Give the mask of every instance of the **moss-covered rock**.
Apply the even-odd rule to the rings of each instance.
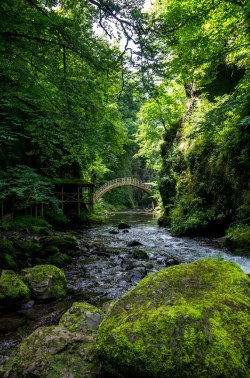
[[[127,223],[123,221],[121,221],[118,225],[118,229],[127,229],[132,228],[130,227],[132,226]]]
[[[67,234],[69,235],[58,236],[54,236],[43,238],[43,244],[45,249],[47,250],[52,246],[57,247],[60,251],[61,252],[68,252],[68,250],[73,249],[73,250],[77,248],[77,240],[75,236],[71,235]]]
[[[15,269],[17,268],[17,264],[15,259],[14,256],[7,253],[4,253],[0,255],[0,265],[5,269]]]
[[[94,344],[94,337],[88,336],[78,333],[73,333],[63,327],[57,327],[52,326],[48,327],[42,327],[37,329],[21,343],[13,358],[8,363],[5,367],[4,378],[32,377],[47,378],[59,378],[66,377],[77,378],[98,376],[100,369],[100,365],[96,358]]]
[[[52,235],[52,231],[47,227],[41,226],[32,226],[31,229],[32,234],[39,235],[44,235],[48,236]]]
[[[137,259],[148,260],[149,258],[149,257],[146,251],[139,249],[135,249],[132,253],[133,258]]]
[[[97,336],[97,351],[105,369],[112,377],[146,377],[150,378],[181,377],[204,378],[250,377],[250,280],[236,264],[215,259],[205,259],[189,264],[184,264],[168,268],[144,278],[136,287],[126,294],[112,306],[104,320],[101,324]]]
[[[42,247],[40,243],[32,241],[26,240],[21,240],[15,243],[15,245],[16,249],[22,252],[23,252],[24,255],[29,256],[34,256],[40,253],[42,249]]]
[[[30,291],[28,287],[16,273],[10,270],[3,270],[0,279],[0,303],[9,303],[11,304],[16,302],[25,301],[29,299],[30,295]]]
[[[15,249],[13,241],[6,239],[1,238],[0,241],[0,254],[2,253],[6,253],[11,254],[15,253]]]
[[[66,264],[71,262],[72,261],[72,257],[67,255],[68,254],[58,252],[48,258],[48,263],[54,265],[58,267],[62,267]],[[56,247],[55,247],[53,248],[58,248]]]
[[[231,252],[238,255],[242,255],[249,256],[250,258],[250,226],[239,226],[237,227],[233,227],[228,229],[227,232],[225,239],[225,246],[229,248]]]
[[[43,299],[64,297],[66,294],[66,279],[64,273],[58,267],[51,265],[38,265],[32,268],[28,268],[23,270],[24,274],[23,279],[28,286],[29,286],[33,296],[38,299]]]
[[[62,317],[59,323],[59,325],[63,326],[72,332],[81,332],[87,335],[92,335],[96,333],[98,327],[104,316],[104,313],[99,309],[93,306],[86,302],[75,302],[72,306]]]

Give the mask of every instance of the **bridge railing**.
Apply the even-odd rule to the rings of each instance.
[[[105,184],[98,188],[98,189],[95,193],[94,197],[97,199],[103,192],[107,192],[105,191],[110,188],[110,189],[117,186],[127,185],[138,186],[138,187],[143,188],[149,191],[152,191],[152,188],[150,184],[144,183],[142,181],[135,178],[127,177],[122,177],[124,178],[119,178],[106,182]]]
[[[133,178],[119,178],[109,181],[100,187],[98,188],[98,192],[101,191],[106,188],[113,186],[113,185],[122,184],[142,185],[147,188],[150,189],[151,189],[151,185],[144,183],[140,180]]]

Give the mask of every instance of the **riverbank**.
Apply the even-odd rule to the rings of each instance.
[[[158,227],[154,214],[140,211],[114,213],[109,216],[104,224],[85,228],[74,229],[73,233],[77,240],[77,248],[71,262],[67,263],[62,267],[67,279],[68,296],[61,300],[47,301],[46,304],[35,302],[31,308],[20,308],[13,311],[2,311],[0,317],[0,347],[3,356],[9,354],[11,350],[18,345],[22,338],[40,325],[47,325],[56,324],[61,314],[67,310],[75,300],[83,300],[102,308],[106,308],[113,300],[117,300],[126,292],[137,284],[142,278],[173,264],[192,262],[207,257],[218,257],[225,260],[236,262],[246,273],[250,274],[250,258],[235,256],[215,245],[218,241],[204,238],[196,239],[173,237],[167,229]],[[128,229],[118,229],[118,225],[122,220],[132,226]],[[55,232],[53,236],[63,236],[65,232]],[[41,237],[35,236],[38,242]],[[34,236],[28,235],[29,238]]]

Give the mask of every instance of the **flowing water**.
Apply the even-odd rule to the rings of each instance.
[[[78,256],[74,258],[73,262],[64,269],[68,282],[69,296],[63,301],[57,301],[45,304],[35,304],[31,309],[24,309],[11,313],[3,313],[0,317],[0,356],[6,354],[19,343],[23,336],[29,333],[35,328],[41,325],[56,324],[62,313],[76,300],[85,300],[97,306],[103,306],[113,300],[120,298],[123,293],[130,289],[145,276],[175,263],[187,263],[200,259],[218,257],[235,262],[242,268],[245,273],[250,274],[250,258],[234,256],[227,251],[220,249],[216,240],[173,237],[166,228],[159,228],[153,213],[141,211],[128,211],[114,214],[108,217],[104,225],[87,228],[76,231],[79,244],[79,251]],[[125,230],[118,230],[118,225],[122,220],[132,226]],[[129,247],[130,243],[138,245]]]

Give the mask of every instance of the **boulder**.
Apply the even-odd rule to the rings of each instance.
[[[161,378],[172,377],[213,378],[250,377],[250,281],[246,274],[235,264],[231,262],[225,262],[219,259],[204,259],[188,264],[182,264],[166,268],[143,279],[134,288],[113,304],[99,328],[97,336],[97,352],[105,370],[109,377],[128,377]]]
[[[128,224],[124,222],[120,222],[118,225],[118,229],[127,229],[131,228],[131,225]]]
[[[72,257],[64,253],[56,252],[56,253],[49,257],[47,261],[50,264],[54,265],[58,267],[62,267],[67,264],[71,262],[72,261]]]
[[[75,302],[69,310],[62,316],[60,320],[59,325],[64,327],[68,329],[69,331],[74,332],[79,332],[83,333],[87,335],[91,335],[95,334],[100,323],[103,320],[104,314],[101,310],[93,306],[86,302]]]
[[[133,240],[129,242],[127,246],[129,247],[133,247],[142,245],[142,243],[136,240]]]
[[[24,256],[35,256],[39,255],[42,249],[42,248],[41,244],[35,241],[23,240],[19,240],[19,241],[15,243],[16,249],[20,250]]]
[[[22,280],[14,271],[8,270],[3,270],[0,279],[0,303],[5,303],[10,304],[22,301],[26,301],[29,299],[30,295],[30,291],[26,284],[22,281]]]
[[[246,256],[250,257],[250,227],[248,226],[238,226],[236,227],[228,228],[224,242],[225,245],[233,254],[238,255]]]
[[[66,279],[64,274],[62,270],[55,266],[51,265],[38,265],[34,267],[28,268],[23,270],[24,273],[23,278],[24,282],[28,285],[31,291],[34,298],[39,299],[58,298],[66,296]]]
[[[37,226],[35,225],[31,227],[31,233],[35,235],[43,235],[48,236],[53,235],[52,231],[47,227],[43,226]]]
[[[67,253],[69,249],[70,250],[73,250],[77,248],[77,240],[75,236],[68,234],[64,234],[66,235],[58,236],[52,236],[44,237],[42,240],[43,245],[45,250],[49,250],[51,246],[57,247],[60,251],[60,252],[64,252]]]
[[[109,234],[113,234],[114,235],[119,234],[119,231],[113,229],[109,231]]]
[[[45,378],[80,378],[84,377],[88,378],[99,375],[100,371],[100,365],[96,358],[94,346],[94,337],[85,335],[81,333],[71,332],[64,327],[56,326],[50,326],[48,327],[41,327],[35,330],[32,334],[22,341],[13,358],[5,365],[3,376],[7,378],[32,377]]]
[[[149,257],[146,251],[138,249],[135,249],[132,254],[133,258],[135,259],[148,260],[149,258]]]

